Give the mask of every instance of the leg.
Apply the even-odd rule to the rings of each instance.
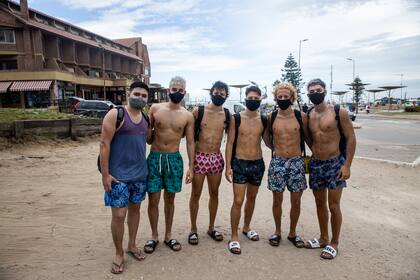
[[[221,183],[222,173],[218,173],[218,174],[207,175],[207,180],[209,192],[209,202],[208,206],[209,210],[209,226],[208,230],[213,231],[214,229],[214,225],[217,212],[218,208],[218,194],[220,183]]]
[[[129,235],[128,250],[133,252],[137,252],[139,250],[136,246],[136,239],[140,218],[140,208],[141,204],[132,204],[131,201],[128,205],[128,211],[127,220]]]
[[[282,210],[283,192],[273,192],[273,200],[272,211],[275,223],[275,225],[276,229],[274,234],[281,235],[281,222]]]
[[[328,229],[328,216],[329,216],[327,204],[327,189],[325,188],[320,188],[322,189],[314,190],[313,192],[315,199],[317,210],[317,215],[319,223],[320,231],[320,236],[319,241],[321,245],[330,243],[329,242]]]
[[[152,239],[157,241],[158,239],[158,228],[157,230],[158,225],[159,209],[159,204],[161,193],[162,192],[156,192],[154,193],[149,193],[149,195],[148,214],[152,232]]]
[[[342,188],[337,188],[339,189],[330,189],[328,192],[328,199],[329,209],[331,213],[331,220],[332,234],[331,245],[336,249],[339,243],[339,238],[342,221],[342,215],[340,206],[340,202],[342,193]]]
[[[238,227],[241,214],[241,210],[244,199],[245,198],[246,186],[245,184],[238,184],[234,183],[233,185],[233,189],[234,197],[232,206],[231,211],[231,240],[234,241],[238,241]]]
[[[194,174],[194,175],[192,183],[192,190],[190,199],[189,204],[190,211],[191,229],[191,233],[197,233],[197,223],[196,225],[198,211],[199,207],[199,202],[201,195],[205,177],[205,175],[199,174]]]
[[[300,214],[301,199],[303,192],[291,192],[290,195],[291,208],[290,213],[290,224],[289,237],[295,237],[296,235],[296,228],[297,224]]]
[[[244,212],[244,222],[243,231],[247,233],[250,229],[250,224],[255,206],[255,202],[259,187],[248,183],[247,187],[246,200]]]
[[[165,243],[170,240],[171,240],[171,233],[173,220],[174,212],[174,205],[175,193],[167,192],[165,189],[164,196],[164,202],[165,222]],[[181,250],[181,246],[178,242],[176,245],[170,246],[172,250],[177,251]]]
[[[127,208],[112,208],[112,213],[111,230],[114,244],[116,251],[116,255],[114,259],[114,263],[120,266],[123,262],[123,243],[124,227],[124,223],[127,212]],[[122,267],[117,268],[122,272]]]

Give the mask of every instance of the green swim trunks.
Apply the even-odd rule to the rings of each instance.
[[[183,161],[182,157],[179,152],[170,152],[172,153],[151,151],[147,159],[148,169],[148,192],[152,193],[159,192],[163,189],[166,189],[166,191],[172,193],[176,193],[180,192],[182,187],[183,169]]]

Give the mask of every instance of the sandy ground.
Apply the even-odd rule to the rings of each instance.
[[[103,189],[100,183],[100,175],[96,170],[97,138],[79,142],[63,141],[56,143],[34,143],[26,145],[3,146],[0,156],[0,279],[420,279],[420,269],[418,265],[420,258],[420,168],[410,168],[375,162],[356,160],[352,169],[352,177],[343,195],[342,206],[344,220],[338,258],[332,261],[320,260],[320,250],[297,249],[285,239],[289,225],[289,193],[285,195],[284,212],[283,241],[279,247],[271,247],[267,240],[274,228],[271,212],[271,194],[266,188],[266,183],[262,186],[258,197],[252,225],[261,235],[260,242],[251,242],[241,235],[242,255],[236,256],[228,252],[227,243],[230,226],[229,215],[232,198],[231,186],[224,180],[221,185],[217,226],[225,235],[225,241],[217,244],[205,235],[208,218],[207,204],[208,194],[203,192],[199,217],[200,244],[194,247],[187,244],[186,239],[189,229],[188,201],[191,186],[184,186],[184,191],[177,196],[173,235],[183,243],[183,251],[175,253],[160,243],[156,252],[140,263],[127,256],[124,275],[118,276],[110,275],[109,270],[113,255],[113,246],[109,227],[111,211],[103,206]],[[309,190],[303,194],[302,211],[298,232],[305,238],[318,237],[318,228],[313,197]],[[142,246],[150,236],[146,199],[142,206],[138,242]],[[160,233],[163,237],[163,211],[161,211]],[[265,153],[266,165],[270,157],[266,149]]]

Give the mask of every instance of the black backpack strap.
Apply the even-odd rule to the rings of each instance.
[[[301,111],[295,109],[294,112],[296,118],[299,124],[300,128],[300,141],[301,151],[306,158],[305,138],[304,129],[304,127],[302,119]]]
[[[194,138],[195,142],[198,142],[200,133],[201,131],[201,124],[204,114],[204,106],[202,105],[201,104],[198,108],[197,120],[196,118],[195,123]]]
[[[118,106],[116,107],[117,111],[116,126],[115,128],[118,129],[122,122],[124,118],[124,113],[125,115],[124,108],[122,106]]]
[[[274,155],[274,144],[273,129],[273,125],[279,111],[275,110],[271,112],[270,123],[268,127],[269,129],[269,138],[272,149],[271,154],[272,152],[272,158]]]
[[[339,130],[340,135],[340,139],[339,146],[341,154],[345,157],[346,155],[346,141],[344,133],[341,125],[340,114],[340,105],[338,104],[337,103],[334,107],[335,114],[335,118],[337,122],[337,126]]]
[[[230,121],[231,117],[229,109],[225,108],[223,108],[225,113],[225,132],[227,133],[228,130],[230,125]]]
[[[309,121],[311,111],[315,108],[313,107],[312,107],[308,109],[306,115],[307,113],[307,117]]]
[[[232,152],[232,162],[236,154],[236,150],[237,142],[239,131],[239,127],[241,122],[241,118],[240,113],[236,113],[235,115],[234,113],[235,129],[235,133],[233,145]]]
[[[266,115],[261,114],[260,117],[261,117],[261,121],[263,126],[263,131],[262,133],[263,135],[267,127],[268,122],[267,117]]]
[[[143,117],[146,121],[148,125],[148,128],[150,126],[150,122],[149,117],[145,112],[141,111]]]

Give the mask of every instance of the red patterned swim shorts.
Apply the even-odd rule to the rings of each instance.
[[[224,160],[222,154],[219,152],[210,154],[201,152],[196,152],[194,162],[194,174],[205,174],[203,175],[211,174],[215,174],[222,173],[224,168]]]

